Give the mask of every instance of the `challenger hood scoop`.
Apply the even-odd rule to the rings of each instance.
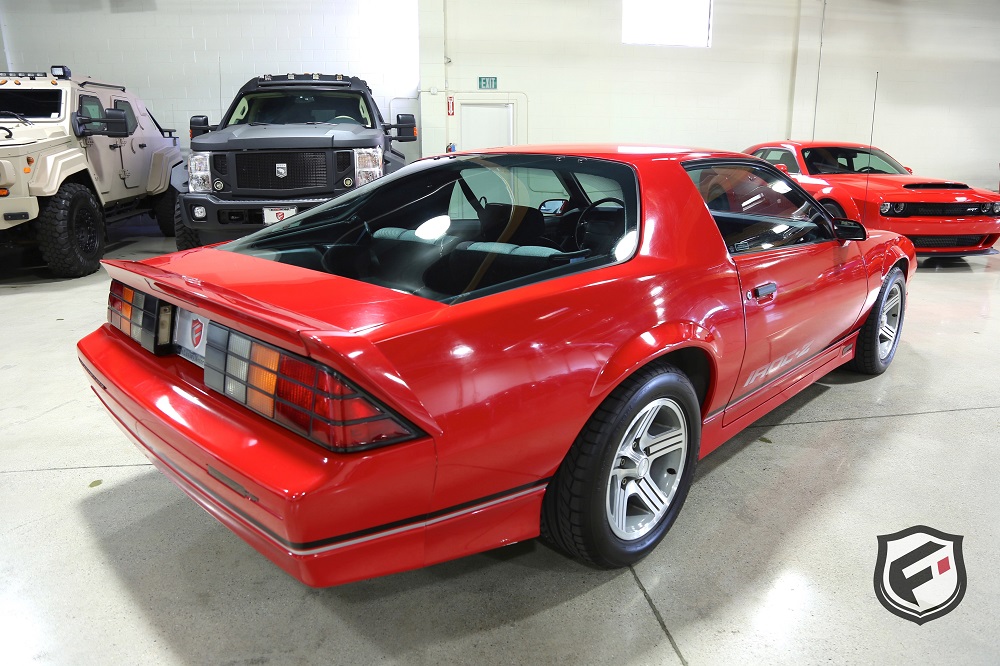
[[[932,181],[928,182],[918,182],[905,184],[903,187],[906,189],[917,190],[933,190],[956,189],[969,189],[968,185],[963,183],[940,181]]]

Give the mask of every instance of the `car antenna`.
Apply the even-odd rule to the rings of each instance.
[[[874,126],[877,100],[877,95],[879,72],[876,71],[875,83],[873,101],[873,106],[869,146],[869,167],[866,173],[866,178],[865,195],[863,199],[861,221],[862,225],[867,224],[866,215],[868,207],[867,204],[868,200],[867,198],[871,173],[871,169],[873,145]]]

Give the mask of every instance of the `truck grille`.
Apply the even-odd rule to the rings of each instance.
[[[957,248],[972,247],[980,245],[984,240],[984,236],[980,235],[954,235],[950,236],[907,236],[913,243],[916,248]]]
[[[283,190],[307,188],[322,188],[327,186],[327,162],[325,154],[321,152],[268,152],[254,153],[238,153],[236,157],[237,187],[241,189]],[[279,165],[283,165],[287,175],[278,177]]]

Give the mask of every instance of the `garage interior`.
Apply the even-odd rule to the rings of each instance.
[[[9,248],[0,248],[1,384],[5,386],[0,441],[0,656],[4,663],[306,664],[311,663],[623,663],[627,664],[1000,663],[1000,637],[995,630],[999,593],[1000,510],[995,499],[995,450],[1000,419],[1000,255],[922,261],[912,282],[900,346],[890,371],[871,379],[836,370],[701,461],[693,488],[676,524],[652,555],[630,569],[603,572],[573,561],[536,540],[407,573],[321,590],[307,588],[283,573],[184,496],[119,431],[94,396],[76,358],[75,342],[105,321],[109,278],[105,273],[59,281]],[[190,0],[1,0],[3,71],[41,71],[56,63],[135,90],[165,127],[177,127],[186,149],[188,117],[204,113],[216,122],[237,89],[253,75],[292,72],[344,73],[367,79],[384,116],[416,113],[421,140],[400,146],[410,160],[490,140],[481,123],[496,120],[512,144],[610,142],[693,145],[732,150],[770,139],[829,139],[878,145],[920,174],[996,190],[1000,176],[1000,5],[993,0],[759,0],[712,0],[710,46],[698,48],[623,43],[624,17],[644,3],[616,0],[481,3],[470,0],[419,0],[196,3]],[[921,627],[886,612],[872,591],[878,537],[917,524],[963,536],[969,589],[958,608]],[[175,249],[145,215],[110,227],[107,257],[143,260]],[[480,77],[495,79],[496,89],[480,89]]]

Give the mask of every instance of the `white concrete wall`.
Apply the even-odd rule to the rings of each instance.
[[[398,113],[417,112],[418,65],[417,0],[296,0],[292,2],[265,0],[0,0],[4,48],[10,69],[42,70],[53,64],[66,64],[76,73],[125,85],[136,90],[163,126],[178,128],[186,146],[190,115],[206,114],[216,123],[238,89],[249,79],[263,73],[314,72],[356,75],[368,82],[387,122]],[[412,144],[395,144],[415,157],[419,148]]]
[[[621,0],[509,0],[501,4],[471,0],[420,0],[422,128],[425,154],[441,153],[448,142],[460,142],[459,116],[447,117],[447,98],[515,101],[524,121],[519,143],[614,141],[687,144],[738,150],[762,140],[812,137],[815,124],[816,138],[867,142],[872,133],[872,106],[876,71],[881,72],[873,142],[922,174],[965,180],[979,186],[997,187],[1000,152],[1000,2],[993,0],[833,0],[817,0],[715,0],[713,44],[709,50],[621,44]],[[498,76],[499,91],[487,93],[476,90],[478,76]]]

